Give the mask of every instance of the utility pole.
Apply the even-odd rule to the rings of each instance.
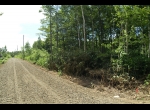
[[[24,59],[24,34],[23,36],[23,61]]]

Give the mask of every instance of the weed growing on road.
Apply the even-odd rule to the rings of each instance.
[[[58,75],[61,76],[62,76],[62,70],[58,70]]]

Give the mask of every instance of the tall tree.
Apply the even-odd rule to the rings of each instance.
[[[83,21],[83,28],[84,40],[84,51],[86,51],[86,39],[85,26],[85,22],[84,13],[82,5],[81,4],[81,9]]]
[[[25,50],[26,54],[27,52],[27,55],[30,55],[31,53],[31,47],[29,42],[26,42],[25,47],[24,46]]]
[[[53,5],[42,5],[41,10],[40,8],[39,12],[43,12],[43,13],[46,17],[46,19],[42,19],[41,22],[48,24],[50,25],[46,27],[44,25],[43,28],[40,29],[45,31],[47,35],[45,35],[50,37],[46,37],[50,39],[50,48],[49,46],[51,55],[52,53],[52,48],[53,44],[52,39],[53,41],[52,31],[52,27],[53,29],[52,24],[52,19],[54,11]],[[46,28],[49,27],[49,29]],[[49,34],[48,31],[47,30],[49,30]]]

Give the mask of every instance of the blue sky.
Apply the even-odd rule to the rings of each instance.
[[[22,33],[25,35],[29,35],[30,37],[38,39],[37,37],[39,37],[35,34],[41,31],[37,30],[41,25],[39,22],[39,24],[37,23],[27,23],[25,24],[21,24],[20,26],[24,28],[20,31],[20,35]]]
[[[21,50],[21,48],[23,45],[23,34],[24,36],[24,42],[30,41],[29,42],[32,47],[33,42],[37,40],[39,36],[38,36],[35,34],[41,32],[37,29],[41,26],[40,19],[44,18],[44,15],[41,13],[39,13],[39,8],[40,10],[41,5],[0,5],[0,12],[4,13],[2,14],[4,15],[0,16],[0,48],[5,46],[6,44],[8,52],[9,51],[16,51],[18,45],[18,50]]]

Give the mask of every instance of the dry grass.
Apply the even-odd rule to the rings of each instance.
[[[90,73],[91,73],[90,77],[86,77],[82,76],[80,77],[75,76],[71,76],[64,74],[61,77],[69,80],[82,86],[97,90],[101,92],[108,94],[106,95],[108,96],[113,94],[115,97],[115,95],[119,95],[120,98],[125,98],[133,100],[146,101],[142,103],[150,103],[150,102],[147,101],[150,99],[149,90],[150,92],[150,87],[146,87],[142,85],[139,84],[141,83],[137,83],[138,81],[129,82],[129,84],[128,85],[118,84],[117,86],[113,87],[109,82],[105,82],[107,77],[105,76],[108,76],[103,74],[107,71],[103,70],[99,70],[101,71],[95,70],[97,71],[91,70]],[[136,93],[136,89],[138,86],[138,93]],[[110,77],[109,75],[108,77]],[[92,74],[93,73],[95,74]]]

